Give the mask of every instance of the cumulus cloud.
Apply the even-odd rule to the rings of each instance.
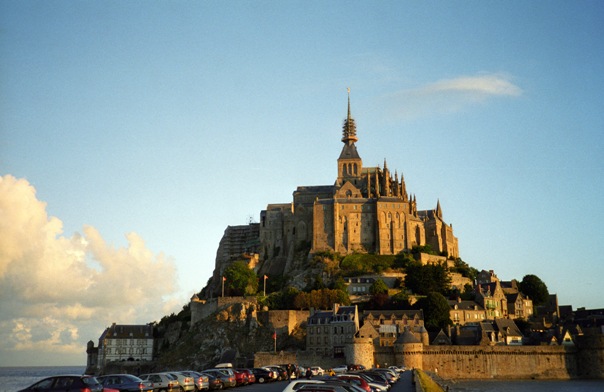
[[[45,203],[37,199],[35,189],[28,181],[7,175],[0,177],[0,353],[27,351],[32,355],[39,352],[84,354],[87,340],[96,341],[105,327],[114,322],[123,324],[146,323],[157,320],[167,313],[166,304],[174,305],[169,297],[176,291],[176,271],[173,261],[162,254],[155,254],[146,248],[144,240],[136,233],[126,234],[127,246],[116,248],[105,242],[98,230],[91,226],[83,226],[83,232],[68,237],[63,234],[62,223],[58,218],[48,216]]]
[[[435,113],[446,113],[455,112],[495,97],[512,97],[519,96],[523,93],[522,89],[513,83],[509,75],[501,74],[482,74],[474,76],[462,76],[450,79],[444,79],[414,88],[401,90],[386,98],[392,106],[393,114],[398,117],[415,117]]]

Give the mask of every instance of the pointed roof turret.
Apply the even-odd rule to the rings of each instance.
[[[442,210],[441,208],[439,199],[438,198],[435,213],[438,218],[442,219]]]

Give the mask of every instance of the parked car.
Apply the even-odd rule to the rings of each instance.
[[[401,367],[395,366],[389,366],[388,368],[397,372],[398,373],[403,373],[406,369]]]
[[[287,380],[288,379],[288,375],[287,370],[279,366],[275,365],[268,365],[270,366],[265,366],[263,367],[267,368],[275,373],[277,381]]]
[[[346,374],[350,376],[355,376],[361,378],[367,382],[373,390],[380,392],[385,392],[389,390],[391,386],[384,380],[382,381],[376,380],[362,373],[355,373],[351,374]]]
[[[344,364],[345,365],[340,365],[332,368],[332,370],[336,373],[344,373],[348,371],[348,366]]]
[[[173,376],[168,373],[151,373],[138,376],[144,381],[150,381],[155,392],[166,392],[170,391],[174,389],[179,389],[180,387],[178,380]]]
[[[224,387],[222,380],[217,376],[213,374],[207,373],[202,372],[202,374],[208,378],[209,389],[212,390],[216,390],[223,389]]]
[[[95,377],[86,375],[59,375],[55,376],[49,377],[40,380],[28,387],[19,391],[20,392],[36,392],[51,391],[72,392],[79,392],[85,390],[92,392],[103,392],[103,386]]]
[[[298,389],[298,391],[311,392],[351,392],[342,385],[338,385],[326,383],[324,384],[307,384]]]
[[[235,377],[236,383],[237,386],[246,385],[249,383],[247,373],[241,371],[236,369],[232,369]]]
[[[325,384],[325,381],[319,380],[311,380],[302,379],[298,380],[295,380],[290,382],[285,388],[282,392],[292,392],[296,391],[302,387],[302,386],[310,384]]]
[[[400,377],[399,374],[391,369],[385,368],[378,368],[370,370],[384,375],[386,378],[390,383],[394,383],[398,381]]]
[[[210,389],[208,376],[195,371],[181,371],[178,373],[181,373],[185,375],[193,378],[195,385],[196,392],[197,391],[206,390]]]
[[[105,391],[109,388],[124,392],[142,392],[153,391],[154,389],[150,381],[144,381],[138,377],[130,374],[110,374],[97,377],[97,379],[103,386]]]
[[[260,383],[264,383],[268,382],[273,381],[273,371],[263,368],[253,368],[252,371],[253,372],[257,382]]]
[[[241,368],[237,369],[234,370],[238,371],[243,372],[247,374],[248,382],[248,384],[252,384],[256,382],[255,376],[251,370],[246,368]]]
[[[367,370],[363,372],[363,373],[375,378],[383,379],[383,380],[392,385],[396,382],[395,378],[389,373],[381,371],[376,369],[371,369],[373,370]]]
[[[232,369],[209,369],[202,372],[205,373],[210,374],[220,379],[222,384],[222,388],[228,388],[237,386],[234,373],[233,373]]]
[[[324,375],[325,373],[324,369],[318,366],[313,366],[310,368],[313,375],[315,376],[320,375]]]
[[[352,365],[348,365],[348,370],[351,371],[358,371],[367,369],[365,367],[365,366],[358,364],[350,364]]]
[[[342,374],[338,374],[336,377],[341,380],[343,380],[347,382],[357,386],[367,392],[372,392],[372,390],[371,386],[367,383],[367,381],[360,377],[356,375]]]
[[[196,386],[195,387],[195,382],[193,378],[184,374],[180,372],[173,371],[171,372],[166,372],[169,374],[173,376],[177,379],[179,384],[182,391],[186,392],[190,392],[195,390]]]

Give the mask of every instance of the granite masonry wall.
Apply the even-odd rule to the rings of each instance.
[[[287,356],[285,361],[303,365],[317,365],[327,369],[344,363],[351,364],[361,364],[367,367],[395,365],[421,369],[437,373],[440,377],[452,379],[568,379],[581,378],[604,379],[604,335],[596,336],[578,336],[576,346],[549,345],[545,346],[425,346],[420,343],[411,343],[390,347],[376,347],[367,339],[357,339],[345,349],[346,358],[327,358],[304,352],[275,354],[269,353],[257,353],[254,361],[256,366],[271,363],[278,359],[275,355]]]
[[[272,310],[266,311],[258,312],[258,320],[261,325],[272,327],[279,333],[291,334],[295,329],[301,325],[306,323],[310,313],[309,311],[281,310]]]
[[[235,304],[244,303],[251,303],[256,304],[257,302],[255,297],[220,297],[207,300],[194,300],[190,301],[191,321],[191,327],[203,319],[207,317],[221,308]]]

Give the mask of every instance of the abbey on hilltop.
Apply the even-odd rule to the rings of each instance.
[[[408,195],[403,176],[394,171],[394,177],[384,161],[383,167],[365,167],[355,145],[358,140],[356,125],[350,112],[350,95],[348,101],[348,114],[344,122],[342,140],[344,145],[337,161],[337,178],[334,185],[316,186],[300,186],[293,194],[293,202],[285,204],[269,204],[266,210],[262,211],[259,227],[259,262],[271,260],[269,269],[261,268],[267,272],[280,272],[278,266],[286,270],[297,250],[310,248],[311,253],[330,250],[344,255],[356,252],[389,255],[411,249],[415,246],[429,245],[436,252],[454,258],[458,257],[458,239],[454,236],[452,225],[445,224],[439,200],[433,210],[418,210],[415,196]]]

